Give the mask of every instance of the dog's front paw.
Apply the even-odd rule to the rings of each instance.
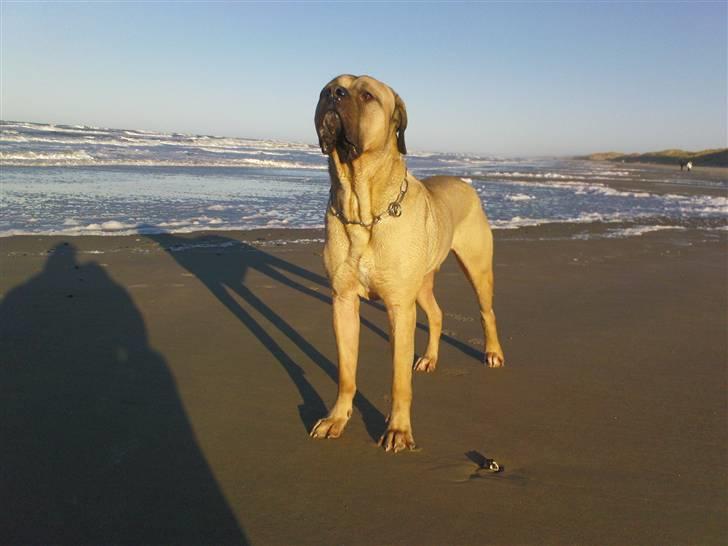
[[[430,373],[435,371],[437,364],[437,357],[424,356],[419,358],[414,365],[414,371],[425,372]]]
[[[502,351],[486,351],[485,364],[490,368],[499,368],[504,366],[504,357]]]
[[[326,417],[326,418],[321,419],[315,424],[310,433],[310,437],[317,439],[334,439],[340,437],[344,430],[348,422],[347,418]]]
[[[395,453],[405,450],[405,449],[412,450],[416,449],[416,447],[411,429],[400,429],[388,428],[379,440],[379,445],[384,448],[387,452],[391,451]]]

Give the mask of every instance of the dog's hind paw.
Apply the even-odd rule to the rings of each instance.
[[[499,368],[504,366],[504,357],[502,353],[490,352],[486,352],[485,363],[489,368]]]
[[[416,371],[430,373],[435,371],[437,364],[437,357],[432,357],[424,356],[419,358],[415,363],[413,369]]]

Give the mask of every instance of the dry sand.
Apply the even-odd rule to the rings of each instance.
[[[391,369],[385,313],[373,306],[364,305],[357,408],[342,440],[312,441],[307,431],[335,399],[335,355],[328,287],[323,275],[320,242],[276,244],[265,241],[322,237],[320,232],[277,231],[197,235],[84,238],[17,237],[0,240],[0,304],[1,488],[0,543],[493,544],[725,544],[727,533],[726,335],[728,324],[726,232],[664,231],[627,239],[569,240],[568,236],[583,225],[496,232],[496,310],[508,365],[499,371],[482,367],[476,302],[463,275],[450,258],[437,278],[436,291],[446,319],[438,372],[414,377],[413,425],[419,451],[391,455],[375,446],[388,410]],[[478,457],[494,458],[506,469],[497,475],[478,471]],[[427,332],[419,327],[416,347],[423,349]]]

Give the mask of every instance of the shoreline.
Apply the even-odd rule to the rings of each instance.
[[[571,240],[626,239],[656,232],[681,233],[697,239],[714,239],[728,236],[728,219],[689,218],[679,222],[670,219],[650,217],[630,220],[567,222],[554,221],[531,225],[526,224],[518,227],[503,227],[491,226],[494,236],[505,241],[521,240],[528,241]],[[85,249],[94,246],[107,246],[112,243],[117,244],[122,248],[132,248],[135,242],[156,237],[171,237],[184,241],[211,241],[227,239],[257,246],[278,246],[294,244],[323,244],[325,235],[325,228],[272,228],[185,231],[181,232],[163,231],[117,234],[111,232],[105,235],[69,234],[37,234],[29,233],[0,236],[0,252],[27,244],[34,246],[40,244],[53,245],[65,242],[79,242]]]
[[[570,221],[545,221],[534,225],[526,224],[515,227],[490,226],[497,239],[510,240],[565,240],[580,239],[584,240],[599,239],[623,239],[659,231],[683,232],[692,236],[713,239],[728,233],[728,218],[686,218],[679,221],[669,218],[647,217],[633,219],[606,221],[599,220],[578,222]],[[154,231],[119,234],[112,232],[103,235],[93,234],[36,234],[28,233],[0,236],[0,251],[17,246],[19,241],[55,244],[67,241],[83,241],[83,246],[87,248],[89,241],[105,245],[110,241],[117,241],[124,248],[133,246],[134,242],[157,236],[175,237],[182,241],[229,239],[259,246],[271,246],[301,243],[324,243],[325,228],[307,228],[283,227],[257,228],[249,229],[205,230],[177,232],[171,231]]]

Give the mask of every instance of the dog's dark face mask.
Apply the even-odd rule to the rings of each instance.
[[[315,123],[321,149],[324,154],[331,155],[335,148],[342,162],[349,162],[357,158],[361,153],[361,148],[358,142],[359,129],[358,124],[359,117],[358,102],[349,92],[347,84],[355,78],[351,76],[340,76],[325,86],[321,92],[315,115]]]
[[[385,145],[391,134],[396,140],[400,153],[406,154],[406,147],[404,141],[404,131],[406,127],[406,114],[404,103],[390,88],[371,78],[342,75],[329,82],[322,90],[315,113],[315,124],[322,153],[329,155],[336,151],[341,161],[345,163],[353,161],[366,151]]]

